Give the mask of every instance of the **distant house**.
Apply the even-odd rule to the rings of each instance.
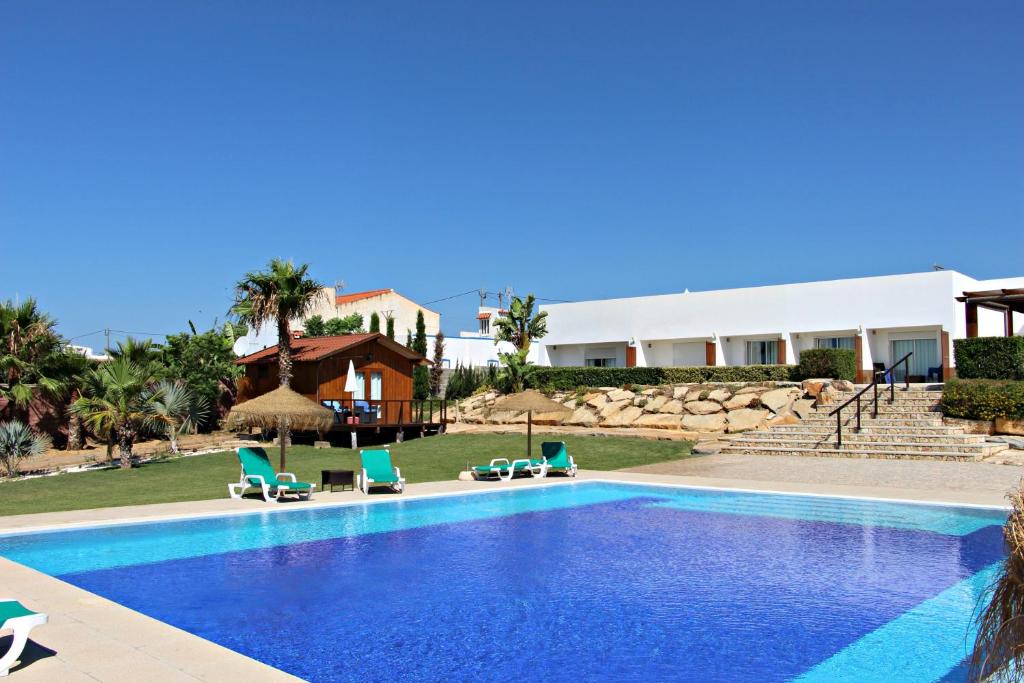
[[[302,338],[292,340],[293,370],[292,389],[311,400],[336,410],[335,431],[350,431],[371,428],[379,431],[383,428],[398,429],[409,426],[436,428],[443,422],[442,402],[417,401],[413,399],[413,367],[429,363],[424,357],[381,334],[367,334]],[[245,375],[238,383],[238,402],[246,401],[279,387],[278,346],[275,345],[238,359],[236,363],[245,367]],[[345,391],[350,362],[354,370],[355,391]]]
[[[386,332],[388,317],[393,318],[396,340],[404,343],[410,330],[415,333],[417,313],[422,309],[427,336],[434,336],[440,328],[440,314],[421,305],[392,289],[380,289],[361,292],[338,294],[335,287],[324,287],[319,298],[309,316],[319,315],[325,320],[358,314],[362,316],[364,329],[369,329],[371,315],[376,312],[380,317],[380,331]],[[247,355],[278,343],[276,325],[270,324],[249,332],[245,337],[238,338],[234,348],[237,355]],[[300,336],[306,320],[292,320],[292,329]]]

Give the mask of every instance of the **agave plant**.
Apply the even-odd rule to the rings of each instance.
[[[23,458],[41,454],[50,448],[51,442],[48,436],[35,433],[25,424],[17,420],[0,423],[0,464],[8,476],[16,476],[18,471],[18,463]]]
[[[182,380],[174,381],[162,380],[151,387],[147,392],[145,403],[149,421],[154,431],[162,431],[167,435],[173,453],[179,453],[177,435],[195,430],[209,416],[210,408],[207,399],[194,394]]]

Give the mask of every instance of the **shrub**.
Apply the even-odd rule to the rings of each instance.
[[[945,382],[941,404],[943,414],[948,417],[983,420],[991,420],[999,417],[1017,420],[1024,419],[1024,381],[992,380],[969,380],[956,379]]]
[[[800,354],[799,364],[796,368],[795,377],[799,380],[813,378],[839,379],[852,381],[856,381],[856,360],[855,351],[851,349],[829,348],[805,349]]]
[[[1024,380],[1024,336],[1012,337],[982,337],[959,339],[954,341],[954,354],[957,376],[962,379],[995,379]]]
[[[581,387],[624,387],[628,385],[649,386],[665,384],[788,381],[793,377],[794,366],[774,365],[755,365],[757,366],[667,367],[602,368],[598,367],[537,367],[529,384],[533,388],[550,386],[557,390],[571,391]]]

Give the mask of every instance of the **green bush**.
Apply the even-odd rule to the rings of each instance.
[[[802,379],[816,378],[839,379],[851,381],[856,381],[856,358],[855,351],[851,349],[830,348],[804,349],[800,354],[799,363],[795,371],[797,378]]]
[[[1024,380],[1024,336],[1012,337],[982,337],[959,339],[954,341],[954,354],[957,376],[962,379],[997,379]]]
[[[753,366],[665,367],[602,368],[598,367],[538,367],[531,378],[530,386],[534,388],[546,388],[565,391],[575,390],[579,387],[622,387],[626,385],[651,386],[665,384],[787,381],[793,377],[794,366],[778,365],[751,365]]]
[[[1024,381],[994,380],[972,380],[955,379],[945,382],[941,404],[944,416],[969,419],[990,420],[1000,417],[1017,420],[1024,419]]]

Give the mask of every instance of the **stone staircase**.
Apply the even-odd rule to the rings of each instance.
[[[988,443],[984,435],[966,434],[962,428],[944,425],[939,407],[942,391],[919,389],[897,390],[894,404],[888,403],[889,391],[879,388],[879,411],[877,419],[871,417],[870,391],[862,397],[861,431],[856,431],[856,403],[843,409],[842,447],[836,447],[836,416],[829,417],[830,412],[854,396],[855,392],[839,393],[834,403],[815,407],[801,423],[775,426],[765,430],[732,435],[726,438],[727,444],[720,452],[765,455],[802,455],[809,456],[896,459],[929,459],[959,461],[978,460],[1006,449],[1006,444]]]

